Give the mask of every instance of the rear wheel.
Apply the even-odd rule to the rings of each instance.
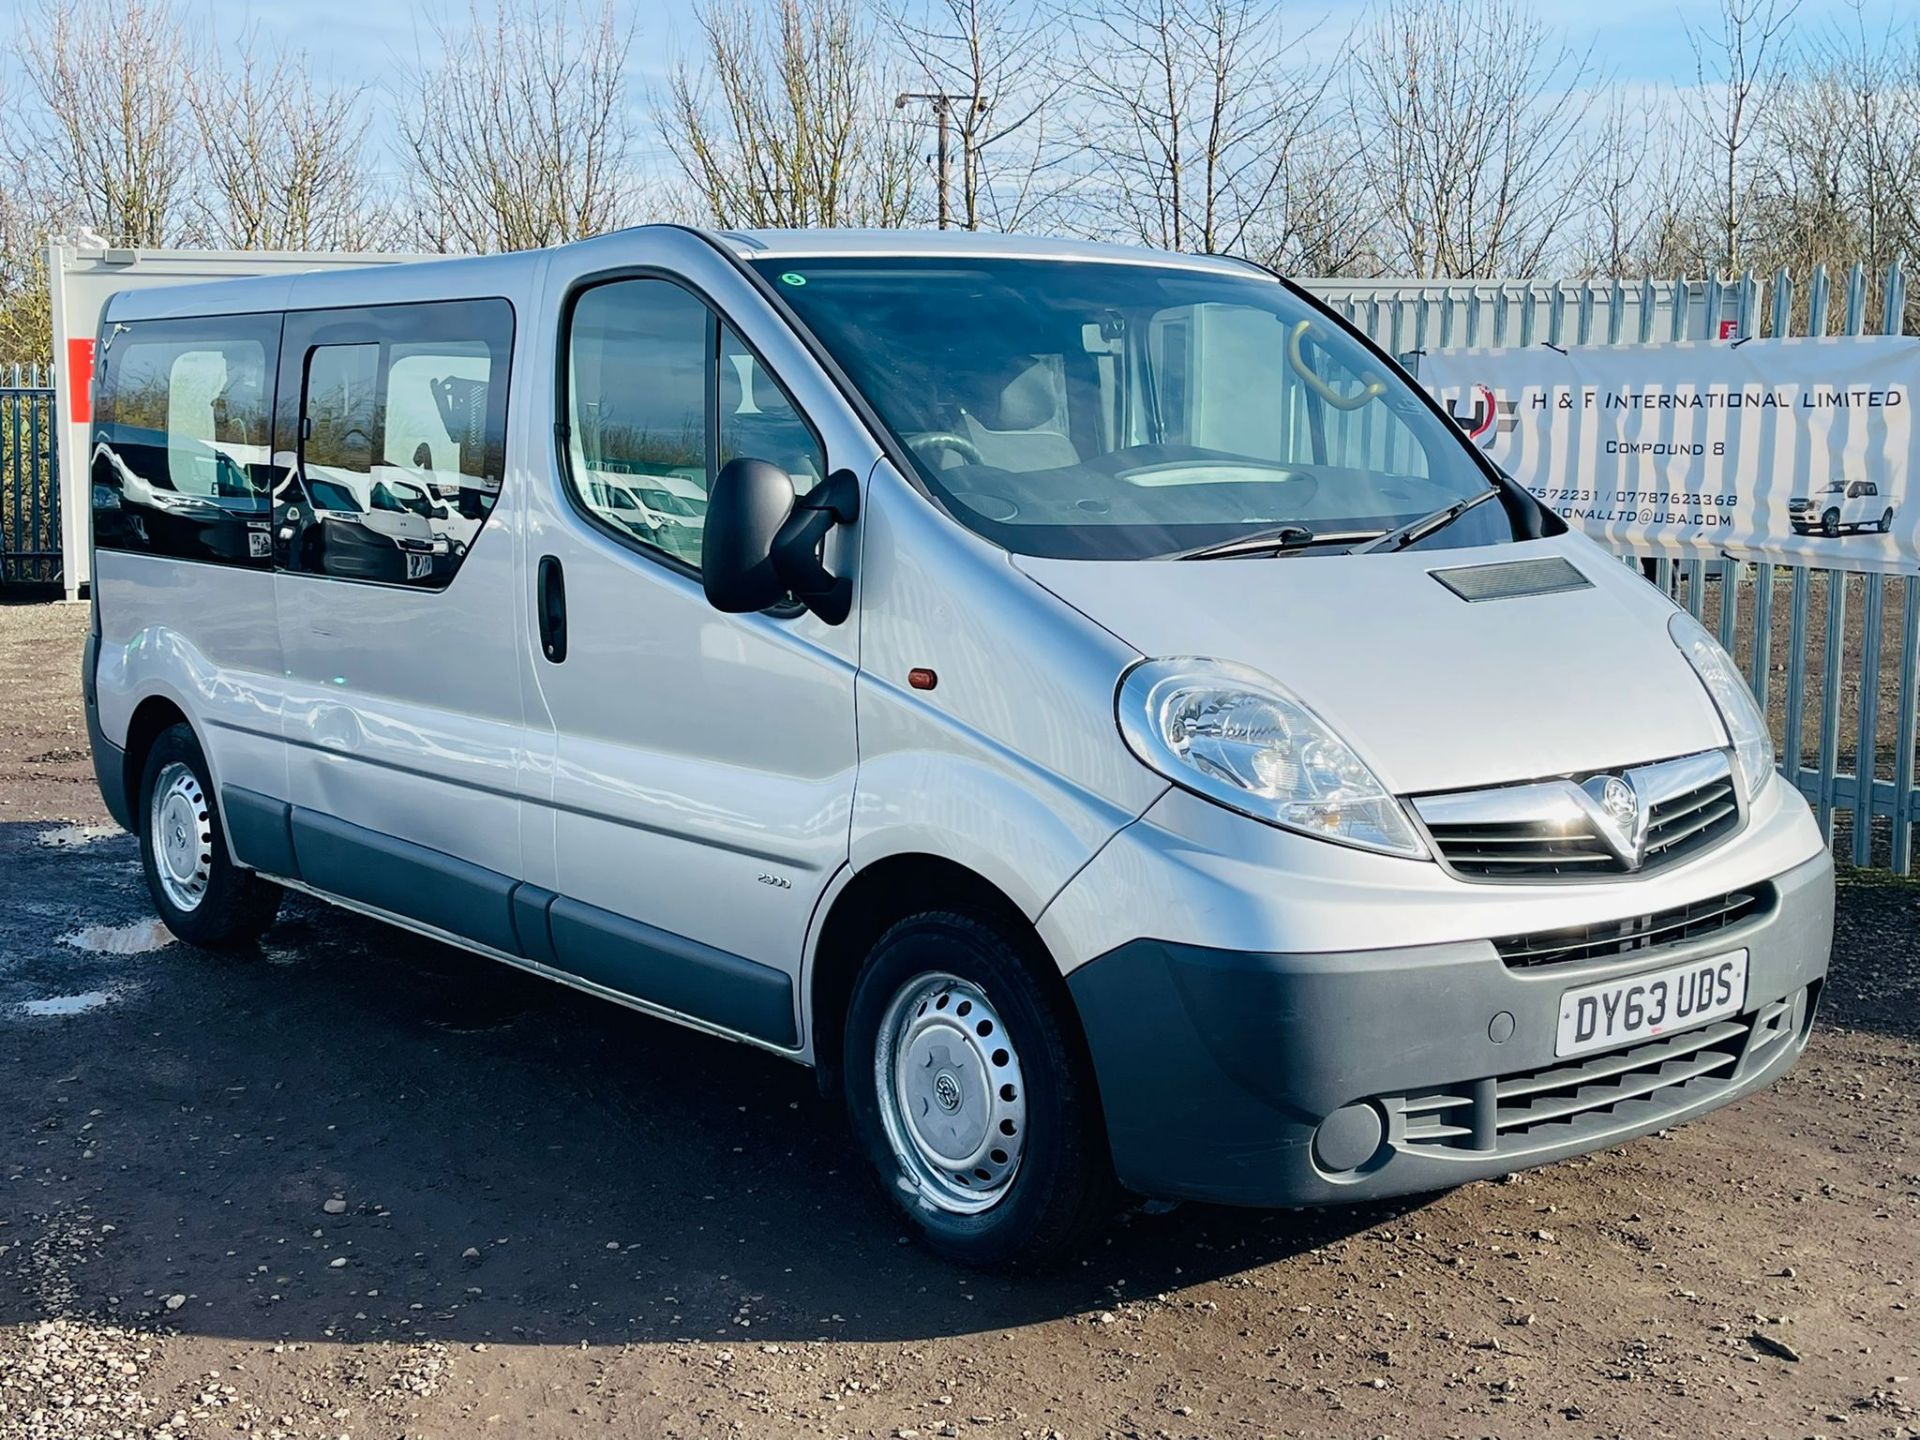
[[[208,949],[232,949],[253,943],[271,923],[280,904],[281,889],[235,864],[230,858],[203,753],[190,727],[179,723],[159,735],[147,757],[140,790],[141,851],[146,880],[155,907],[169,930],[185,942]]]
[[[1069,1255],[1107,1218],[1116,1193],[1089,1066],[1070,1021],[1000,927],[978,916],[940,912],[913,917],[893,926],[875,946],[854,989],[847,1026],[843,1085],[855,1131],[888,1194],[931,1248],[949,1260],[986,1269],[1043,1264]]]

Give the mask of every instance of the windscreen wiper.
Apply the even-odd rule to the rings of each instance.
[[[1331,539],[1348,537],[1322,537],[1304,525],[1289,523],[1275,526],[1231,539],[1172,553],[1162,558],[1177,560],[1202,560],[1246,554],[1278,554],[1326,543]]]
[[[1352,549],[1349,553],[1391,552],[1406,548],[1451,524],[1470,510],[1501,493],[1497,487],[1490,487],[1406,524],[1372,538]]]

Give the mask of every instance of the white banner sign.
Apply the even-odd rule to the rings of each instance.
[[[1603,347],[1439,350],[1419,357],[1418,377],[1497,464],[1549,506],[1596,538],[1629,550],[1672,555],[1719,554],[1885,572],[1920,572],[1920,497],[1910,498],[1908,482],[1916,467],[1913,389],[1920,383],[1920,339],[1853,337]]]

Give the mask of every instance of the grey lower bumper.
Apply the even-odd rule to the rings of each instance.
[[[1578,1154],[1674,1124],[1764,1086],[1790,1068],[1806,1044],[1831,948],[1833,865],[1823,854],[1772,880],[1773,902],[1764,913],[1700,940],[1606,961],[1511,970],[1489,942],[1319,955],[1248,954],[1138,940],[1087,964],[1067,977],[1091,1048],[1116,1167],[1124,1184],[1144,1194],[1263,1206],[1322,1204],[1441,1189]],[[1572,986],[1735,950],[1748,951],[1747,1005],[1738,1018],[1615,1052],[1559,1061],[1554,1054],[1560,996]]]

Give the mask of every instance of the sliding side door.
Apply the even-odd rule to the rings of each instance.
[[[514,312],[504,298],[290,312],[284,327],[275,441],[281,484],[274,512],[277,611],[285,673],[291,873],[321,889],[511,952],[515,947],[508,894],[521,869],[517,787],[523,724],[514,536],[500,515]]]

